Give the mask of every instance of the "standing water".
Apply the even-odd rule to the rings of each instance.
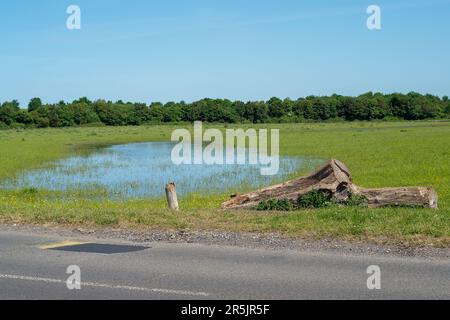
[[[170,181],[176,182],[178,195],[182,196],[191,193],[203,192],[207,194],[215,194],[227,192],[240,192],[265,186],[288,179],[294,173],[303,169],[310,169],[319,164],[321,160],[290,157],[280,157],[280,166],[278,174],[274,176],[261,176],[260,171],[260,165],[247,164],[243,165],[232,164],[222,165],[174,165],[171,160],[171,154],[174,144],[161,142],[148,142],[113,146],[96,151],[86,156],[77,156],[55,162],[47,168],[26,171],[14,179],[7,180],[0,182],[0,188],[7,189],[33,188],[54,191],[95,190],[104,190],[109,198],[133,198],[160,197],[164,195],[164,185]]]

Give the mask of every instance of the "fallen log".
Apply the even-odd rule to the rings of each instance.
[[[235,196],[221,205],[222,209],[248,209],[253,208],[263,201],[272,200],[288,200],[295,203],[304,195],[313,191],[319,190],[329,193],[331,200],[342,203],[350,199],[354,194],[365,198],[366,205],[371,208],[389,206],[416,206],[433,208],[437,208],[437,195],[434,189],[429,187],[411,187],[370,189],[359,187],[353,184],[351,174],[346,165],[335,159],[333,159],[310,175],[244,194]]]
[[[368,200],[368,207],[402,206],[411,206],[426,207],[436,209],[438,199],[436,191],[430,187],[416,187],[394,188],[390,188],[368,189],[355,186],[355,194],[363,196]]]

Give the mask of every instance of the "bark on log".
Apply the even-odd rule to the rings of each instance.
[[[346,165],[336,159],[332,159],[331,161],[308,176],[302,177],[286,182],[265,188],[245,194],[236,196],[222,204],[222,209],[238,209],[255,207],[262,201],[266,201],[272,199],[286,199],[296,203],[301,196],[314,190],[321,190],[328,191],[333,199],[339,202],[347,201],[352,194],[364,196],[366,198],[368,207],[398,206],[402,205],[413,206],[420,206],[433,208],[437,208],[437,195],[433,188],[423,187],[393,188],[369,189],[359,187],[353,184],[351,175]]]
[[[368,206],[371,207],[398,206],[412,206],[427,207],[436,209],[438,199],[436,191],[433,188],[427,187],[388,188],[370,189],[353,186],[356,188],[355,193],[364,196],[368,201]]]

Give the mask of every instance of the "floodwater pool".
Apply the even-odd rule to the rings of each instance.
[[[159,197],[164,196],[164,188],[165,184],[172,181],[176,183],[178,195],[182,196],[191,193],[217,194],[227,192],[241,192],[289,179],[296,172],[303,169],[312,169],[322,162],[317,159],[290,157],[280,157],[279,173],[274,176],[261,176],[260,171],[260,165],[249,164],[239,165],[235,164],[219,165],[174,165],[171,160],[171,154],[174,144],[163,142],[149,142],[118,145],[98,149],[87,155],[72,157],[56,161],[43,168],[21,172],[16,178],[0,181],[0,189],[23,189],[28,188],[43,189],[51,191],[102,190],[109,198],[135,198]]]

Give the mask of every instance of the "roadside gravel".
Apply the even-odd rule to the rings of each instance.
[[[215,231],[168,231],[146,230],[114,229],[108,228],[96,229],[72,228],[65,226],[18,225],[2,224],[0,228],[0,232],[17,232],[68,238],[89,241],[95,240],[104,241],[112,240],[132,242],[142,244],[148,244],[154,242],[181,243],[192,243],[209,245],[232,246],[251,248],[261,248],[275,250],[293,250],[315,252],[328,252],[361,255],[384,255],[406,257],[417,257],[450,260],[450,248],[440,248],[429,246],[417,246],[387,245],[364,241],[354,241],[350,242],[333,239],[315,239],[289,238],[274,234],[238,233]]]

